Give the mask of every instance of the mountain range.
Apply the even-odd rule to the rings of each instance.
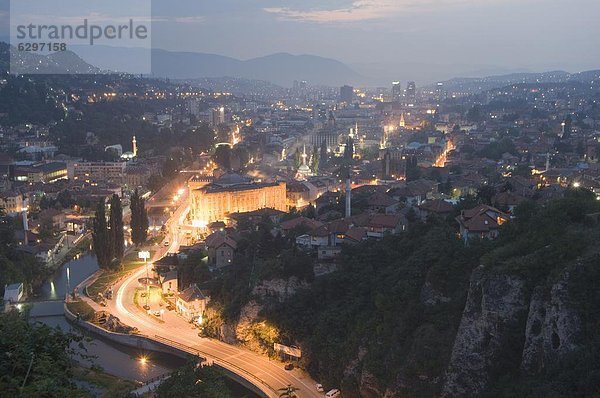
[[[359,86],[367,86],[384,85],[383,77],[397,72],[399,76],[412,76],[409,71],[421,70],[428,75],[442,76],[439,68],[422,64],[412,63],[397,65],[391,70],[372,64],[354,65],[360,72],[337,60],[311,55],[296,55],[281,53],[245,60],[214,54],[187,52],[175,52],[158,49],[126,48],[102,46],[69,46],[70,51],[66,51],[45,55],[29,52],[17,52],[17,58],[13,59],[27,73],[38,73],[40,68],[49,73],[98,73],[102,71],[135,72],[142,70],[152,71],[151,77],[192,80],[232,78],[268,82],[283,87],[290,87],[295,80],[307,80],[311,85],[338,86],[349,84]],[[482,66],[477,70],[472,68],[469,77],[453,78],[442,81],[445,90],[469,93],[476,93],[518,83],[557,83],[573,81],[584,82],[599,81],[600,71],[595,70],[577,73],[558,71],[535,73],[501,73],[506,71],[501,69],[498,74],[488,73],[497,69],[491,67]],[[8,70],[9,60],[9,45],[0,41],[0,67],[4,70]],[[460,76],[460,71],[464,66],[455,65],[456,71],[452,76]]]
[[[537,73],[516,73],[490,76],[478,78],[454,78],[441,82],[445,90],[450,91],[474,94],[489,90],[500,88],[508,85],[526,83],[566,83],[570,82],[600,84],[600,70],[591,70],[575,73],[571,73],[564,71],[553,71]],[[426,87],[434,88],[434,84]]]
[[[149,51],[151,51],[152,76],[176,79],[189,79],[223,77],[230,77],[268,81],[281,86],[288,87],[292,86],[294,80],[300,81],[304,80],[308,81],[313,85],[324,85],[337,86],[345,84],[358,84],[365,81],[365,78],[346,65],[336,60],[310,55],[294,55],[286,53],[279,53],[247,60],[241,60],[230,57],[214,54],[191,52],[175,52],[158,49],[126,48],[119,48],[104,46],[74,46],[71,48],[87,62],[102,69],[128,72],[140,69],[140,61],[150,60]]]

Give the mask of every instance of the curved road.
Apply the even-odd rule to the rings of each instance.
[[[298,369],[287,371],[283,369],[283,363],[265,357],[241,347],[230,345],[214,339],[202,338],[198,336],[198,329],[180,317],[173,311],[165,311],[163,315],[163,321],[147,314],[133,303],[135,289],[139,286],[138,279],[145,276],[146,268],[142,266],[128,277],[114,286],[115,299],[107,302],[107,309],[124,323],[137,328],[141,333],[151,337],[170,340],[174,346],[182,345],[201,352],[210,357],[218,364],[227,368],[267,392],[269,397],[278,397],[277,389],[291,385],[299,389],[296,393],[299,398],[324,397],[323,393],[317,392],[315,386],[316,382],[305,373]],[[151,261],[155,261],[169,252],[176,253],[179,247],[179,231],[178,226],[182,224],[190,207],[182,205],[174,212],[167,225],[171,241],[169,247],[159,246]],[[262,381],[263,386],[258,382],[254,378]],[[265,384],[270,388],[265,388]]]
[[[315,383],[309,376],[298,370],[287,371],[283,369],[283,364],[278,361],[274,361],[243,348],[231,345],[212,339],[198,337],[198,329],[173,312],[166,311],[163,315],[164,322],[145,313],[134,304],[132,298],[138,284],[137,280],[145,275],[145,267],[141,267],[119,285],[115,286],[116,292],[115,300],[108,301],[108,309],[125,323],[139,329],[140,333],[153,337],[170,340],[174,342],[202,352],[215,359],[218,364],[225,362],[225,366],[253,384],[258,384],[242,372],[237,372],[235,367],[242,369],[267,384],[271,390],[270,396],[277,397],[276,390],[290,384],[299,389],[297,393],[298,397],[324,397],[315,390]],[[234,365],[234,367],[227,367],[227,363]]]

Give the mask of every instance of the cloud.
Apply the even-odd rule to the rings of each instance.
[[[276,15],[281,19],[322,23],[349,22],[353,22],[391,18],[403,12],[418,11],[425,11],[449,5],[455,5],[467,3],[470,0],[358,0],[354,0],[349,6],[335,9],[325,10],[318,9],[302,10],[296,10],[288,8],[277,7],[263,8],[264,11]]]
[[[153,16],[152,19],[153,22],[174,22],[184,24],[200,24],[206,22],[206,17],[202,16]]]

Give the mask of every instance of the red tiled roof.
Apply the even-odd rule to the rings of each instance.
[[[367,237],[367,229],[363,227],[354,227],[349,229],[345,235],[345,237],[353,241],[359,242],[363,240]]]
[[[396,228],[400,224],[404,222],[405,218],[403,215],[397,214],[373,214],[369,221],[369,226],[375,228]]]
[[[324,224],[316,220],[307,218],[307,217],[302,216],[291,220],[285,221],[281,223],[281,229],[285,231],[290,230],[302,225],[305,225],[310,228],[314,229]]]
[[[206,237],[205,241],[206,247],[212,247],[216,248],[220,247],[225,244],[229,246],[234,249],[238,248],[237,247],[237,242],[231,237],[220,232],[216,232]]]
[[[385,207],[392,206],[398,203],[398,202],[386,194],[382,193],[376,193],[369,197],[368,202],[367,201],[368,206],[380,206]]]
[[[453,211],[453,206],[449,203],[443,200],[429,200],[418,206],[420,209],[435,213],[449,213]]]

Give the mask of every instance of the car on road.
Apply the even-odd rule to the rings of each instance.
[[[294,367],[295,366],[291,363],[287,363],[286,365],[285,363],[284,369],[289,371],[293,369]]]
[[[165,247],[168,247],[170,244],[171,243],[167,240],[165,240],[163,244]]]
[[[149,311],[149,313],[157,317],[160,317],[161,315],[160,311],[156,310],[152,311]]]
[[[333,389],[329,391],[328,391],[325,396],[327,398],[339,398],[341,395],[340,391],[337,389]]]
[[[322,385],[323,384],[318,383],[316,385],[316,389],[317,391],[322,393],[323,391],[324,393],[324,389]]]

